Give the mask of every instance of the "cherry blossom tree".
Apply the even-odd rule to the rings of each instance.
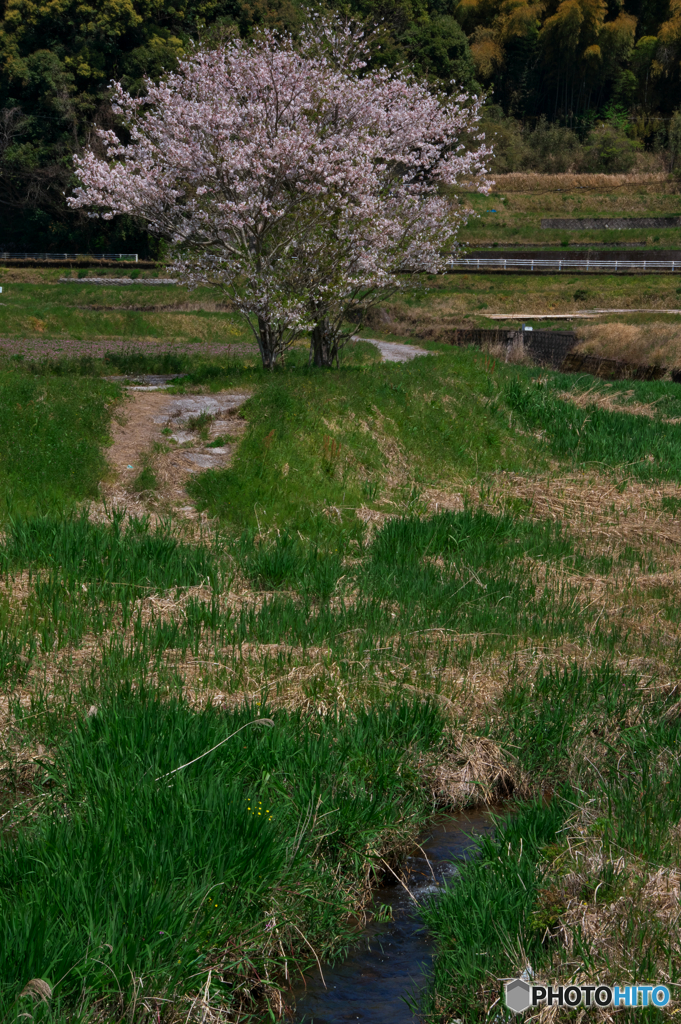
[[[249,45],[237,40],[215,51],[199,51],[159,85],[147,82],[147,95],[135,98],[114,82],[114,107],[129,138],[123,142],[114,131],[99,131],[100,154],[91,150],[74,160],[81,184],[68,202],[106,219],[123,212],[144,219],[150,231],[169,240],[175,266],[189,285],[208,283],[221,286],[249,322],[259,345],[264,367],[270,367],[300,332],[311,331],[316,362],[327,365],[336,352],[349,309],[364,310],[372,299],[399,285],[404,271],[441,271],[467,213],[452,195],[458,186],[488,190],[485,168],[489,152],[477,130],[479,101],[466,95],[444,96],[400,73],[366,70],[358,37],[339,23],[325,22],[296,44],[290,37],[266,33]]]

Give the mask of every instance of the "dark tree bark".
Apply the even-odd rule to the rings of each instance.
[[[311,333],[310,363],[317,367],[332,367],[334,362],[338,363],[338,346],[336,334],[330,330],[328,319],[322,319],[316,323]]]
[[[277,331],[273,330],[272,326],[261,317],[258,317],[258,344],[262,360],[262,364],[265,369],[273,370],[275,365],[277,355],[281,346],[281,339]]]

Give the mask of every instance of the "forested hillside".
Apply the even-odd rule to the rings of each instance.
[[[490,95],[485,120],[497,147],[496,170],[629,170],[644,151],[661,154],[669,170],[681,145],[681,116],[673,116],[681,101],[681,0],[626,0],[626,8],[616,0],[548,0],[351,0],[341,10],[373,27],[375,59],[392,65],[405,61],[436,82],[459,84]],[[236,32],[246,36],[261,24],[297,31],[306,17],[304,0],[22,0],[4,0],[0,6],[0,206],[3,226],[0,247],[18,250],[67,248],[150,252],[147,238],[135,225],[120,220],[108,225],[67,212],[63,194],[71,189],[71,155],[87,142],[93,123],[113,124],[106,91],[111,78],[122,79],[129,89],[141,89],[145,74],[157,79],[198,41],[216,41]]]

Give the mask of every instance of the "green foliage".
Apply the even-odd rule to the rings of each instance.
[[[489,1006],[499,994],[495,979],[517,976],[518,964],[529,963],[539,976],[551,967],[554,950],[545,933],[565,910],[564,897],[544,881],[546,865],[562,853],[561,838],[565,823],[580,805],[591,802],[604,813],[597,823],[605,857],[588,897],[591,903],[600,889],[601,900],[617,899],[616,877],[611,864],[627,852],[657,864],[676,859],[672,830],[681,815],[681,776],[677,758],[668,756],[679,745],[679,720],[670,713],[673,701],[663,695],[644,697],[639,680],[606,664],[592,671],[576,666],[561,670],[540,670],[534,682],[515,686],[504,694],[489,733],[512,753],[520,769],[554,795],[550,800],[520,807],[514,816],[499,823],[496,838],[481,840],[479,857],[461,867],[459,876],[423,914],[439,945],[428,1009],[437,1008],[471,1021],[485,1021]],[[635,912],[625,941],[631,941],[633,978],[644,978],[655,969],[654,926]],[[575,953],[591,966],[590,948],[577,937],[570,970],[575,971]],[[672,977],[676,978],[672,937],[664,934],[659,948],[667,949]]]
[[[481,838],[476,858],[459,866],[459,877],[423,911],[424,920],[439,944],[434,966],[433,993],[425,1002],[426,1015],[433,1014],[445,1005],[448,1011],[469,1022],[486,1021],[488,1005],[482,993],[490,986],[490,979],[516,976],[515,956],[525,955],[535,969],[542,952],[541,935],[534,926],[533,911],[541,883],[541,876],[537,869],[544,847],[554,841],[570,809],[558,798],[547,804],[540,802],[520,807],[517,814],[498,821],[495,838]]]
[[[681,479],[681,425],[674,423],[665,423],[621,412],[607,411],[597,406],[582,408],[558,396],[559,380],[548,377],[527,384],[519,379],[512,380],[505,386],[504,397],[509,406],[520,415],[528,426],[545,431],[554,453],[578,464],[597,464],[609,467],[621,467],[627,474],[644,480]]]
[[[5,678],[24,654],[27,664],[35,653],[80,644],[86,634],[102,635],[117,623],[131,631],[120,648],[144,663],[157,662],[169,651],[197,655],[203,645],[220,650],[245,643],[288,644],[299,646],[328,645],[340,658],[383,647],[393,637],[408,659],[410,638],[421,630],[446,629],[480,637],[461,653],[465,661],[480,646],[502,649],[522,636],[543,638],[581,634],[594,615],[581,609],[570,586],[558,591],[545,581],[549,568],[570,565],[583,570],[589,566],[554,523],[539,524],[510,515],[468,511],[427,517],[409,516],[386,522],[363,551],[339,523],[311,540],[284,530],[267,540],[248,530],[226,547],[222,555],[177,541],[167,527],[151,531],[148,521],[115,516],[110,526],[92,525],[85,516],[12,521],[0,557],[4,573],[28,568],[35,579],[24,609],[7,621]],[[213,589],[209,600],[192,596],[176,618],[141,610],[140,601],[153,592],[203,584]],[[240,574],[271,594],[236,611],[217,601],[227,569],[225,555]],[[611,644],[610,634],[591,628],[591,642]],[[542,566],[543,584],[534,580],[531,565]]]
[[[407,461],[419,481],[486,472],[502,465],[509,469],[534,455],[533,441],[520,443],[491,397],[489,376],[477,352],[440,350],[436,358],[419,358],[407,365],[379,364],[365,370],[349,365],[332,374],[310,371],[291,362],[288,368],[262,379],[255,395],[242,409],[250,425],[229,469],[195,475],[188,486],[201,507],[238,527],[286,526],[311,535],[324,530],[330,516],[339,517],[356,536],[359,526],[353,510],[366,500],[366,482],[376,480],[385,470],[384,450],[391,452],[397,466]],[[405,508],[411,499],[411,482],[402,497]],[[353,515],[342,512],[349,507]]]
[[[606,665],[591,672],[575,666],[561,670],[540,670],[532,684],[512,685],[505,691],[500,703],[500,715],[493,729],[495,738],[513,752],[523,770],[533,777],[541,777],[545,786],[558,785],[576,774],[582,754],[589,755],[585,742],[595,734],[604,734],[612,722],[620,723],[640,705],[641,695],[636,676],[625,676]]]
[[[152,531],[148,519],[125,518],[122,513],[114,513],[110,525],[92,524],[85,513],[79,515],[24,518],[15,516],[9,522],[4,542],[0,549],[0,571],[4,574],[26,569],[35,577],[23,614],[13,621],[13,632],[4,637],[9,646],[4,672],[0,662],[0,677],[12,682],[11,668],[18,656],[12,645],[25,647],[27,656],[32,656],[37,648],[46,651],[79,644],[87,633],[100,635],[117,624],[127,628],[138,602],[153,592],[163,592],[206,583],[217,589],[219,585],[218,563],[205,546],[182,544],[174,537],[169,522]]]
[[[668,512],[675,517],[681,512],[681,499],[673,496],[663,496],[661,506],[663,510]]]
[[[543,173],[561,173],[569,170],[582,173],[627,173],[634,165],[642,144],[627,134],[629,126],[612,120],[605,120],[580,133],[567,126],[551,122],[543,115],[534,123],[520,121],[510,116],[505,116],[499,106],[488,106],[483,113],[486,135],[494,145],[493,169],[498,173],[521,171],[533,171]]]
[[[465,34],[456,19],[450,16],[436,16],[424,22],[413,25],[404,37],[403,41],[415,70],[418,74],[447,82],[455,81],[457,87],[476,92],[481,90],[476,78],[475,66]]]
[[[589,135],[582,159],[581,164],[584,171],[594,173],[626,173],[631,170],[634,165],[637,153],[641,147],[636,141],[629,138],[614,125],[605,123],[595,128]]]
[[[151,589],[163,592],[178,587],[200,585],[205,579],[216,584],[217,572],[213,557],[205,546],[183,544],[173,536],[170,521],[152,530],[148,518],[125,517],[124,513],[115,511],[109,524],[92,523],[85,512],[66,516],[49,516],[28,518],[14,517],[9,522],[0,551],[0,568],[4,573],[17,568],[38,568],[59,572],[65,586],[75,586],[78,581],[123,589],[114,591],[113,600],[122,601],[122,592],[126,587]]]
[[[103,361],[122,375],[151,374],[179,374],[187,372],[189,368],[196,370],[196,360],[188,353],[180,351],[154,353],[142,352],[131,347],[128,351],[116,352],[107,352]]]
[[[108,441],[108,428],[113,404],[120,393],[118,387],[107,382],[85,378],[38,377],[16,371],[0,370],[0,516],[5,517],[8,507],[21,511],[54,509],[97,494],[98,484],[107,469],[101,447]]]
[[[611,569],[613,559],[588,557],[560,523],[538,520],[521,500],[496,504],[482,485],[479,506],[426,515],[423,486],[541,463],[541,444],[572,465],[595,459],[615,469],[636,461],[661,478],[678,476],[676,418],[681,400],[673,384],[622,381],[607,392],[626,401],[654,403],[654,418],[577,407],[558,394],[593,386],[593,382],[501,366],[472,351],[444,350],[406,365],[347,366],[332,375],[305,370],[303,352],[274,374],[180,358],[190,387],[203,375],[216,387],[246,381],[256,392],[245,408],[249,428],[231,470],[196,476],[196,491],[230,528],[211,543],[186,543],[166,524],[114,514],[108,524],[91,523],[83,514],[12,515],[0,546],[2,576],[28,571],[28,593],[14,609],[0,599],[0,678],[22,740],[32,737],[54,748],[9,818],[0,851],[0,1012],[7,1017],[30,1011],[37,1021],[77,1020],[78,1013],[129,1017],[138,977],[158,1000],[201,992],[212,969],[210,999],[243,1019],[268,997],[256,979],[281,977],[285,957],[310,965],[308,940],[321,956],[334,957],[351,941],[350,916],[368,871],[379,871],[377,854],[414,835],[431,809],[420,771],[452,743],[434,701],[402,700],[399,679],[413,687],[420,671],[435,688],[453,660],[465,667],[474,655],[552,647],[556,641],[588,638],[591,666],[611,650],[626,657],[626,636],[568,578]],[[480,1021],[498,994],[498,979],[515,973],[522,955],[539,970],[551,951],[545,935],[564,907],[543,876],[576,805],[591,799],[603,813],[596,826],[606,849],[625,849],[659,864],[676,862],[675,827],[681,817],[678,717],[671,697],[608,665],[546,669],[521,682],[509,657],[509,683],[483,730],[502,750],[516,778],[554,789],[550,800],[520,806],[424,913],[439,946],[426,1015]],[[226,711],[207,702],[202,712],[179,696],[185,664],[219,666],[221,693],[239,689],[239,670],[260,644],[267,645],[264,663],[249,661],[245,671],[273,686],[315,648],[343,682],[346,708],[329,685],[316,715],[273,712],[274,728],[250,723],[269,714],[265,702]],[[14,370],[3,377],[5,388],[29,386],[46,420],[71,396],[115,397],[100,380]],[[68,672],[68,695],[55,695],[57,680],[15,699],[35,659],[94,638],[100,649],[87,670]],[[53,1003],[33,1005],[18,995],[32,976],[56,985]],[[255,600],[221,601],[235,575],[262,591]],[[359,504],[381,505],[390,513],[367,533],[355,513]],[[618,880],[604,868],[587,899],[614,893]],[[154,606],[143,598],[202,586],[210,590]],[[119,363],[127,372],[158,367],[128,352]],[[327,686],[322,668],[304,692],[314,700]],[[29,477],[16,491],[15,502],[30,507]],[[646,971],[653,958],[644,942],[636,967]],[[660,511],[675,515],[679,500],[664,495]],[[623,549],[622,564],[641,562],[641,552]],[[432,634],[448,637],[422,654]],[[385,702],[385,680],[398,694]]]
[[[566,171],[578,162],[581,152],[579,137],[569,128],[548,122],[545,117],[541,117],[533,128],[528,124],[524,124],[512,117],[505,117],[501,107],[490,105],[483,112],[486,135],[493,144],[495,154],[493,164],[494,171],[504,173],[524,170],[548,173],[558,173]]]
[[[352,935],[347,920],[354,885],[362,884],[371,855],[391,829],[415,831],[428,811],[416,768],[417,756],[438,746],[445,726],[435,706],[398,699],[374,709],[332,713],[316,725],[303,715],[247,706],[230,713],[208,706],[199,714],[184,701],[143,687],[122,687],[100,694],[96,716],[80,717],[60,742],[52,764],[36,779],[41,808],[23,823],[13,842],[0,844],[0,1008],[3,1018],[16,1011],[16,1002],[28,978],[45,978],[55,989],[51,1006],[31,1008],[39,1020],[70,1020],[95,1006],[119,1012],[134,1002],[136,978],[144,977],[145,990],[159,998],[202,992],[212,969],[211,999],[227,1008],[252,1010],[259,991],[255,979],[282,971],[284,954],[307,967],[310,942],[322,957],[336,953]],[[272,714],[272,728],[257,721]],[[268,941],[274,926],[278,943]]]
[[[145,466],[133,481],[132,488],[134,492],[138,493],[157,490],[158,484],[156,475],[151,467]]]
[[[409,638],[420,630],[447,629],[480,636],[480,644],[499,648],[521,636],[548,637],[582,632],[590,618],[575,602],[571,588],[556,589],[533,580],[528,559],[547,570],[550,565],[586,565],[554,524],[539,525],[507,515],[494,516],[477,510],[426,517],[410,516],[389,521],[375,534],[366,552],[358,551],[356,540],[343,531],[340,524],[309,542],[284,530],[270,540],[245,532],[230,551],[240,571],[261,588],[275,593],[237,612],[221,611],[214,602],[190,600],[183,619],[172,623],[159,619],[135,620],[135,642],[153,655],[170,648],[197,651],[203,638],[221,649],[227,644],[254,643],[329,646],[340,657],[351,645],[356,658],[394,637],[407,654]],[[364,554],[349,567],[345,557]],[[602,640],[599,630],[593,629],[594,642]]]
[[[336,547],[322,550],[318,543],[304,544],[298,533],[280,532],[270,541],[261,540],[256,545],[253,533],[248,531],[241,537],[234,550],[242,571],[263,590],[273,590],[281,587],[294,588],[303,595],[317,597],[326,600],[330,598],[343,571],[342,557],[346,539],[342,531],[338,530],[335,537]]]

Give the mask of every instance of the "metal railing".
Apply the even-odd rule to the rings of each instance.
[[[138,262],[138,254],[104,253],[26,253],[0,252],[0,260],[40,260],[59,261],[85,259],[117,260]]]
[[[681,261],[667,260],[589,260],[560,259],[486,258],[463,257],[450,260],[447,265],[451,267],[464,267],[474,269],[497,268],[512,270],[554,270],[571,272],[577,270],[604,270],[612,272],[635,270],[681,271]]]

